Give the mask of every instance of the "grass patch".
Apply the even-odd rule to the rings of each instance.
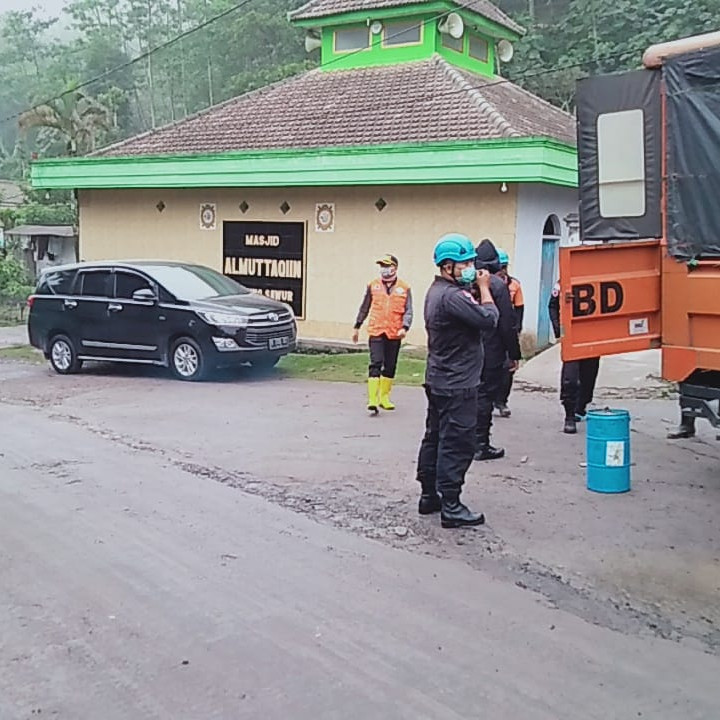
[[[278,372],[284,376],[299,379],[321,380],[323,381],[361,383],[367,381],[368,367],[368,353],[350,353],[348,354],[292,354],[283,358],[278,365]],[[400,355],[396,383],[401,385],[420,386],[424,381],[425,361],[417,358]]]
[[[26,362],[39,364],[44,362],[43,354],[38,350],[28,345],[19,345],[0,348],[0,360],[9,360],[19,362]]]

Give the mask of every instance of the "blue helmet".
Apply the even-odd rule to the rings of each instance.
[[[508,253],[501,249],[497,249],[499,260],[501,266],[507,266],[510,259]]]
[[[438,266],[447,260],[458,262],[463,262],[476,259],[476,251],[473,244],[467,236],[457,233],[449,233],[440,238],[435,247],[434,252],[434,264]]]

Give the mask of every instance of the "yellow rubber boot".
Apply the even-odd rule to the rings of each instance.
[[[393,384],[393,379],[384,377],[380,377],[380,399],[379,403],[381,408],[385,410],[394,410],[395,406],[390,399],[390,395]]]
[[[374,414],[378,414],[378,407],[380,383],[380,378],[370,377],[368,380],[368,402],[367,409]]]

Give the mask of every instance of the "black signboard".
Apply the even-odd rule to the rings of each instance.
[[[226,221],[223,227],[223,272],[248,288],[269,297],[289,304],[299,319],[304,318],[305,283],[305,222],[242,222]]]

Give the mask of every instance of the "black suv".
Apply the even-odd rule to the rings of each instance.
[[[42,351],[59,374],[78,372],[84,361],[115,361],[169,366],[176,377],[182,380],[200,380],[212,369],[248,363],[267,368],[274,366],[282,356],[294,350],[296,342],[296,323],[293,313],[287,305],[254,293],[231,279],[209,268],[197,265],[157,261],[84,263],[48,268],[40,277],[36,291],[29,299],[28,331],[31,344]]]

